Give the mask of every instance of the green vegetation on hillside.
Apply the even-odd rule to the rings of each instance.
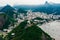
[[[43,35],[45,38],[45,40],[47,39],[48,40],[52,40],[52,38],[41,29],[39,27],[34,24],[31,26],[27,28],[25,28],[27,24],[27,21],[23,21],[25,22],[20,23],[20,25],[19,25],[8,34],[5,38],[5,40],[42,40],[43,38],[42,39]],[[12,35],[10,34],[15,33],[15,35]],[[43,33],[44,35],[41,34]]]
[[[4,22],[2,23],[3,27],[0,28],[0,30],[2,30],[6,28],[7,30],[8,26],[8,25],[13,24],[14,26],[14,22],[15,22],[17,21],[13,18],[4,13],[0,14],[0,21]]]
[[[0,40],[5,40],[1,37],[4,35],[0,35]]]

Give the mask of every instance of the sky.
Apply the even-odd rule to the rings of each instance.
[[[0,0],[0,6],[3,6],[8,4],[12,6],[16,4],[16,5],[20,5],[18,4],[23,5],[38,5],[46,3],[44,2],[46,1],[54,3],[60,3],[60,0]]]

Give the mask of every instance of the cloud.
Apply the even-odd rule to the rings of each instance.
[[[8,4],[11,5],[18,4],[29,5],[36,5],[41,4],[45,2],[44,0],[0,0],[0,5],[4,5]]]
[[[2,5],[2,6],[7,4],[11,5],[18,4],[29,5],[37,5],[45,3],[46,0],[0,0],[0,5]],[[46,1],[51,2],[60,3],[60,0],[48,0]]]

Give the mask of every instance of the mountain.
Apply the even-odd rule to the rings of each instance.
[[[39,6],[40,5],[14,5],[14,8],[18,9],[23,8],[21,9],[27,10],[32,9],[33,10],[35,8]]]
[[[11,23],[13,25],[15,21],[15,19],[9,16],[5,13],[1,13],[0,16],[0,30],[2,30],[6,28],[7,29]]]
[[[36,10],[33,11],[45,12],[43,13],[51,14],[60,15],[60,4],[51,3],[45,2],[45,4],[40,6],[34,9]]]
[[[4,7],[0,7],[0,11],[2,8]]]
[[[10,27],[7,25],[10,25],[12,22],[12,26],[13,24],[15,21],[15,20],[13,16],[13,14],[18,14],[14,11],[16,11],[14,8],[9,5],[7,5],[3,7],[0,11],[0,30],[6,28]]]
[[[3,7],[0,11],[3,12],[11,11],[16,10],[14,8],[9,5],[7,5]]]
[[[6,15],[2,13],[1,15],[0,13],[0,31],[2,29],[4,24],[5,24],[6,19]]]
[[[19,24],[21,25],[19,25],[10,32],[5,38],[5,40],[35,40],[33,39],[38,40],[52,40],[52,38],[41,29],[36,25],[32,23],[34,25],[28,26],[26,25],[28,24],[27,21],[24,21]],[[10,35],[13,33],[15,35]],[[25,28],[26,27],[28,28]]]
[[[60,15],[60,4],[50,3],[46,1],[45,4],[39,5],[14,5],[14,8],[18,9],[21,8],[24,10],[30,10],[30,9],[34,12],[43,12],[49,14],[51,14]]]
[[[7,5],[3,7],[0,11],[1,12],[3,12],[10,16],[14,16],[12,15],[16,12],[13,11],[16,11],[14,8],[9,5]]]
[[[45,13],[50,14],[54,13],[56,15],[60,15],[60,4],[55,4],[45,3],[44,5],[37,7],[34,11],[44,12]]]
[[[27,13],[27,11],[23,10],[25,9],[19,8],[17,11],[20,13]]]

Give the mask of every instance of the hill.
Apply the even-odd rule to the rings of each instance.
[[[17,14],[13,11],[16,11],[14,8],[9,5],[7,5],[3,7],[0,11],[1,12],[3,12],[12,17],[13,17],[13,14]]]
[[[0,30],[7,28],[8,28],[8,25],[13,24],[15,21],[15,19],[9,16],[5,13],[0,13]],[[11,24],[11,22],[12,22],[12,23]]]
[[[30,10],[30,9],[35,12],[43,12],[49,14],[51,14],[60,15],[60,4],[51,3],[45,2],[45,4],[39,5],[14,5],[14,8],[18,9],[22,8],[24,10]]]
[[[52,38],[41,29],[37,26],[34,24],[27,28],[25,28],[27,25],[27,21],[23,21],[25,22],[20,23],[20,25],[19,25],[8,34],[5,38],[5,40],[52,40]],[[14,35],[12,35],[13,32]]]

